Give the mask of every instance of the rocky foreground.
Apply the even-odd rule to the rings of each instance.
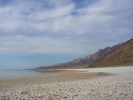
[[[37,83],[32,83],[25,85],[20,85],[10,88],[8,88],[0,90],[0,100],[133,100],[133,78],[132,76],[133,74],[117,74],[119,75],[114,75],[106,77],[99,77],[90,79],[84,78],[86,79],[77,79],[62,81],[58,81],[47,83],[43,83],[38,81]]]

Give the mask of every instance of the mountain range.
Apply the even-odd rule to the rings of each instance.
[[[70,68],[68,69],[73,68],[86,68],[103,67],[107,67],[112,66],[110,67],[117,66],[126,66],[133,65],[133,38],[131,38],[131,39],[125,42],[115,45],[111,47],[107,47],[103,49],[98,50],[98,51],[93,54],[92,55],[77,59],[73,60],[72,61],[60,64],[48,66],[43,66],[36,68],[37,70],[46,69],[59,69]]]

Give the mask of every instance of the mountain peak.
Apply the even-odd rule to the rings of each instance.
[[[83,57],[85,58],[76,59],[70,62],[65,63],[51,66],[41,67],[41,69],[60,68],[77,68],[94,67],[101,67],[114,66],[118,66],[133,65],[133,38],[131,38],[131,39],[123,43],[118,44],[111,47],[107,47],[102,49],[100,49],[95,53],[89,56]]]

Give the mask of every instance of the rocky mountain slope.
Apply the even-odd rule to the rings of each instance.
[[[133,38],[128,41],[111,47],[107,47],[103,49],[98,50],[97,52],[89,56],[83,57],[85,58],[76,59],[70,62],[55,65],[49,66],[45,66],[45,67],[43,66],[36,69],[47,69],[64,68],[78,68],[95,67],[101,67],[114,66],[118,66],[133,65]]]
[[[90,65],[93,66],[120,66],[129,65],[133,65],[133,39],[130,39],[130,40],[122,44],[118,47],[110,51],[108,54],[98,61],[97,61],[93,64]]]

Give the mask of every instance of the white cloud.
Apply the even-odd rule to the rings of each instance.
[[[0,52],[4,52],[25,53],[75,53],[79,54],[79,53],[83,54],[95,51],[97,49],[105,46],[114,44],[116,42],[121,41],[133,36],[132,32],[133,22],[133,5],[132,7],[133,1],[131,0],[114,0],[116,1],[110,0],[100,0],[96,2],[91,5],[85,6],[86,7],[77,8],[75,3],[70,0],[62,0],[60,3],[60,0],[53,0],[53,2],[45,0],[44,1],[48,3],[46,5],[51,7],[44,7],[43,3],[38,1],[31,2],[31,0],[27,1],[26,0],[23,2],[19,1],[0,8],[0,33],[1,37],[0,38]]]
[[[32,16],[32,17],[38,20],[42,20],[40,21],[54,19],[59,18],[66,17],[64,16],[70,15],[74,8],[74,6],[72,3],[71,5],[63,6],[65,7],[56,8],[53,10],[47,10],[43,12],[39,13],[36,15],[34,16],[36,17]]]
[[[66,53],[74,54],[76,53],[77,55],[77,52],[81,54],[84,53],[86,51],[86,47],[85,49],[82,43],[84,41],[79,41],[65,38],[63,39],[47,37],[30,37],[32,38],[21,36],[16,36],[14,37],[5,37],[0,39],[0,52],[6,53],[4,52],[13,53],[19,53],[26,54],[43,53],[63,53],[61,54]],[[79,48],[83,48],[81,49],[79,51]],[[84,52],[83,51],[84,49]]]

